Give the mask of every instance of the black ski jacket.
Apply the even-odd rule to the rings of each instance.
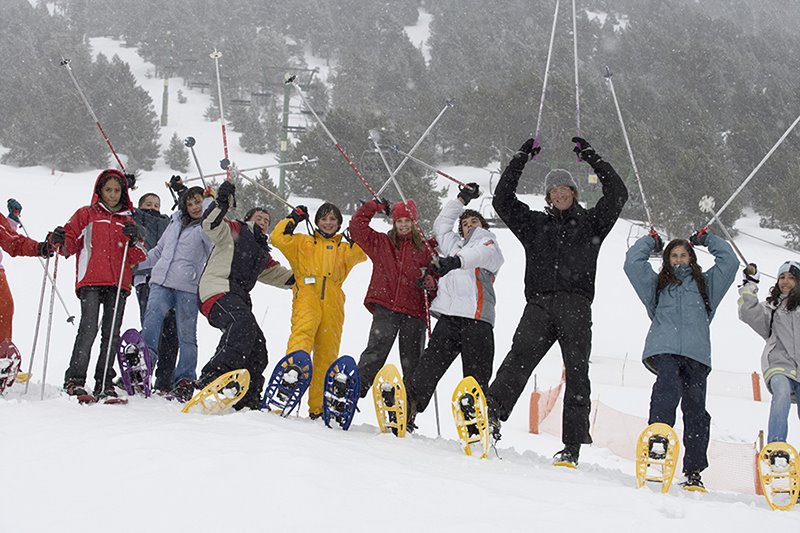
[[[528,205],[518,199],[515,192],[525,163],[521,158],[514,158],[503,173],[494,192],[493,207],[500,217],[523,244],[526,254],[525,295],[527,301],[539,294],[561,291],[578,293],[593,301],[597,258],[601,244],[617,220],[628,197],[628,191],[620,177],[609,163],[601,160],[593,168],[602,185],[603,194],[594,208],[585,209],[576,202],[571,208],[563,212],[549,207],[545,212],[531,210]]]

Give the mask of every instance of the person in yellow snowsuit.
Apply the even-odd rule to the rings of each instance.
[[[340,210],[333,203],[325,203],[317,210],[314,221],[316,228],[313,235],[294,235],[294,229],[299,223],[309,218],[306,206],[299,206],[275,226],[271,235],[272,244],[283,253],[292,268],[295,278],[291,331],[286,353],[302,350],[312,354],[313,370],[308,402],[310,419],[318,418],[322,413],[324,379],[326,371],[338,356],[343,326],[345,296],[341,286],[354,265],[367,260],[366,255],[359,246],[346,240],[343,234],[339,233],[343,220]]]

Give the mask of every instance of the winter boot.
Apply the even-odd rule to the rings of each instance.
[[[292,365],[285,370],[281,379],[282,389],[278,388],[277,396],[279,400],[285,403],[289,398],[291,394],[298,382],[302,371],[299,367]]]
[[[177,400],[181,403],[185,403],[192,399],[194,392],[194,384],[188,379],[185,378],[178,381],[174,388],[170,391],[169,396]]]
[[[87,396],[88,392],[85,388],[83,383],[79,383],[73,380],[68,380],[64,385],[63,390],[70,396]]]
[[[693,471],[685,474],[687,479],[679,485],[685,490],[706,492],[701,478],[701,475],[699,471]]]
[[[390,408],[395,406],[395,387],[391,383],[383,382],[380,387],[382,401],[385,406]],[[388,412],[388,418],[390,423],[397,423],[396,412]],[[396,435],[398,434],[397,428],[392,428],[392,432]]]
[[[406,427],[408,433],[412,433],[419,427],[414,423],[417,412],[416,401],[412,400],[407,400],[408,410],[406,417]]]
[[[566,444],[564,449],[555,454],[553,458],[553,465],[564,466],[573,468],[577,467],[580,449],[580,444]]]
[[[99,398],[117,398],[118,396],[114,385],[112,381],[108,380],[103,386],[99,381],[95,383],[94,391],[94,395]]]
[[[495,442],[499,441],[501,438],[501,422],[497,415],[496,410],[489,404],[487,408],[488,421],[490,434]]]
[[[662,435],[653,435],[648,442],[648,454],[651,459],[656,460],[664,460],[666,457],[669,442],[667,438]]]
[[[339,413],[344,413],[346,410],[346,400],[349,378],[346,373],[340,372],[335,377],[333,382],[332,391],[334,398],[331,399],[331,406],[333,410]]]

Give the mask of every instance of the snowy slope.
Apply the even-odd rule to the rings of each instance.
[[[555,436],[527,434],[527,398],[533,387],[533,378],[504,430],[497,457],[484,461],[462,456],[455,439],[447,400],[461,373],[456,362],[439,386],[442,437],[437,439],[433,407],[419,416],[420,432],[403,441],[378,433],[372,407],[364,401],[350,432],[335,431],[301,417],[285,420],[268,413],[245,413],[221,417],[181,416],[180,406],[158,399],[133,398],[129,406],[77,406],[58,392],[76,332],[56,299],[44,402],[39,400],[45,337],[42,333],[36,352],[33,384],[25,397],[19,384],[0,403],[0,447],[7,459],[0,497],[7,512],[0,531],[141,531],[185,531],[240,527],[244,531],[372,530],[403,531],[413,527],[446,532],[479,526],[507,532],[540,529],[611,531],[639,526],[655,532],[686,528],[738,531],[760,528],[797,532],[800,513],[773,513],[760,497],[714,491],[701,497],[674,489],[668,496],[634,488],[632,464],[603,449],[585,447],[578,472],[549,467],[550,457],[561,445]],[[593,359],[608,358],[636,366],[649,322],[621,269],[631,223],[620,220],[606,241],[600,255],[594,313]],[[88,201],[96,172],[74,174],[1,166],[0,199],[14,197],[24,205],[23,220],[34,238],[39,238]],[[763,343],[736,317],[736,292],[729,291],[712,326],[715,375],[756,371]],[[507,351],[522,308],[523,248],[509,231],[496,231],[507,260],[497,279],[498,304],[495,368]],[[222,156],[220,126],[201,119],[209,97],[187,89],[188,103],[170,102],[170,125],[161,132],[164,145],[172,134],[195,136],[201,164],[208,173]],[[16,305],[15,338],[28,365],[42,275],[37,259],[3,258]],[[714,395],[709,400],[713,439],[750,443],[766,424],[768,404]],[[254,310],[265,331],[272,365],[284,351],[289,332],[290,292],[259,286],[253,291]],[[346,320],[341,352],[358,357],[365,345],[371,317],[361,304],[372,268],[369,263],[357,266],[346,283]],[[646,384],[625,388],[596,382],[593,395],[631,415],[646,416],[649,394]],[[96,39],[97,50],[126,59],[143,86],[160,103],[161,81],[144,77],[149,68],[131,50],[118,47],[112,40]],[[737,242],[768,274],[792,254],[744,236]],[[80,312],[74,293],[74,260],[59,262],[58,286],[71,313]],[[168,205],[164,180],[173,172],[160,163],[154,171],[145,173],[135,196],[154,189]],[[556,384],[561,372],[560,358],[554,349],[536,371],[540,388]],[[209,358],[220,335],[199,318],[200,365]],[[450,166],[443,170],[463,180],[488,185],[488,170]],[[242,167],[271,163],[273,157],[244,154],[231,134],[232,159]],[[775,234],[758,229],[756,217],[738,222],[746,232],[775,241]],[[138,326],[138,305],[129,300],[123,328]],[[800,444],[800,428],[793,414],[789,441]],[[531,206],[542,207],[542,197],[528,197]],[[395,347],[389,361],[399,364]],[[376,220],[375,229],[389,229]]]

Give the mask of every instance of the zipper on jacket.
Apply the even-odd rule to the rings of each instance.
[[[324,276],[322,280],[321,296],[320,297],[321,300],[324,300],[325,295],[325,291],[326,287],[327,276]]]
[[[400,263],[397,274],[397,282],[396,289],[394,297],[393,302],[397,302],[399,295],[401,284],[400,280],[401,274],[404,270],[404,265],[405,261],[406,251],[408,247],[407,243],[402,243]]]

